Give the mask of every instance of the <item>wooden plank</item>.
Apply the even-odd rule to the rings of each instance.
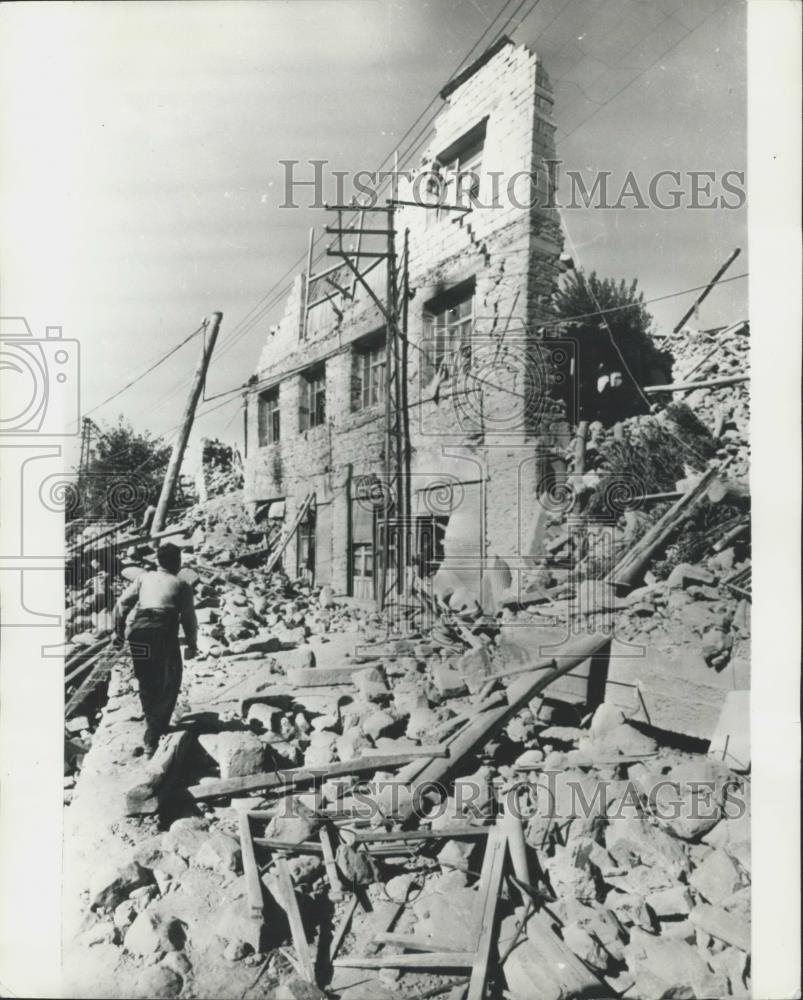
[[[93,658],[107,646],[110,642],[112,637],[110,635],[99,639],[87,646],[83,646],[73,652],[65,658],[65,668],[71,671],[73,671],[88,660]]]
[[[161,741],[152,758],[145,765],[134,784],[125,791],[126,814],[130,816],[139,815],[148,815],[157,813],[177,783],[182,763],[193,738],[192,733],[186,729],[166,735]]]
[[[403,899],[395,904],[391,910],[387,911],[383,926],[377,926],[376,933],[390,932],[393,928],[405,909],[410,890],[410,885],[407,886]],[[366,945],[365,951],[368,956],[373,955],[380,949],[381,945],[374,940]]]
[[[325,868],[330,887],[330,897],[336,901],[343,898],[343,889],[336,866],[334,852],[329,829],[324,825],[319,831],[320,844],[323,854]]]
[[[521,818],[515,810],[508,809],[505,802],[503,814],[497,819],[497,823],[504,831],[507,838],[509,852],[514,873],[517,879],[525,885],[531,885],[526,846]]]
[[[270,573],[284,552],[307,512],[315,496],[315,492],[311,492],[306,497],[296,514],[291,525],[283,539],[279,543],[274,551],[269,558],[264,570],[265,573]]]
[[[64,713],[65,720],[71,718],[82,706],[84,702],[93,692],[108,676],[117,659],[116,654],[100,657],[91,669],[89,673],[66,703]]]
[[[468,968],[472,967],[475,957],[473,953],[467,952],[438,952],[430,953],[391,955],[384,955],[375,957],[351,956],[334,960],[332,964],[335,967],[372,969],[393,968],[420,969],[455,968]]]
[[[401,766],[419,758],[444,757],[448,751],[422,747],[416,750],[398,754],[377,754],[373,756],[365,756],[333,764],[326,768],[299,767],[282,771],[278,770],[199,784],[191,787],[187,790],[197,801],[278,787],[311,783],[322,779]]]
[[[531,671],[511,684],[507,690],[507,704],[480,714],[461,731],[449,748],[450,755],[447,760],[432,759],[426,762],[423,767],[413,766],[405,768],[404,781],[417,780],[421,783],[446,781],[459,766],[461,761],[481,747],[531,700],[558,678],[572,671],[589,658],[600,653],[611,641],[610,634],[592,633],[567,643],[558,656],[559,666],[554,670],[546,670],[553,663],[552,659],[534,663]],[[408,821],[413,811],[413,802],[401,806],[399,811],[402,818]]]
[[[250,824],[250,818],[246,812],[240,811],[238,817],[243,871],[246,882],[249,904],[252,915],[261,919],[264,915],[264,899],[261,879],[254,852],[254,844]]]
[[[287,915],[293,942],[302,976],[309,983],[316,984],[314,966],[311,951],[307,941],[299,908],[287,862],[284,858],[280,857],[276,861],[278,880],[281,896],[280,902]]]
[[[322,849],[320,844],[312,841],[292,842],[284,841],[271,838],[267,838],[253,837],[254,844],[270,850],[280,851],[284,851],[292,853],[305,853],[320,854]],[[255,813],[249,812],[248,815],[254,819]]]
[[[390,945],[411,950],[440,953],[457,953],[463,950],[447,946],[412,935],[407,935],[390,932],[380,932],[375,934],[373,939],[374,943],[381,945]]]
[[[472,971],[466,1000],[483,1000],[494,935],[496,911],[507,852],[507,837],[502,827],[494,827],[489,836],[478,889],[481,911],[480,927],[476,950],[472,965]]]
[[[330,963],[334,960],[351,923],[352,918],[359,901],[357,895],[352,895],[345,912],[335,931],[330,944],[329,953]]]
[[[672,393],[705,388],[717,388],[751,381],[749,375],[736,375],[702,380],[695,382],[681,382],[647,387],[643,388],[646,395],[652,395],[662,393]]]
[[[422,841],[436,839],[457,839],[478,836],[487,836],[492,828],[488,827],[479,827],[466,824],[458,827],[451,827],[442,831],[403,831],[379,832],[371,831],[354,833],[354,842],[382,842],[389,841],[393,842]]]
[[[488,697],[481,696],[481,692],[485,690],[491,681],[506,674],[496,674],[491,676],[484,681],[476,700],[469,709],[454,716],[432,730],[432,734],[438,742],[442,740],[454,729],[461,724],[471,721],[477,717],[478,712],[485,711],[506,701],[504,695],[501,691]]]
[[[103,647],[68,673],[65,677],[65,686],[76,681],[79,676],[92,669],[106,654],[108,642]]]
[[[615,585],[632,585],[643,571],[652,556],[669,538],[686,519],[694,508],[705,498],[709,487],[717,474],[717,469],[709,469],[691,489],[687,492],[656,522],[645,533],[623,556],[605,578],[605,582]]]

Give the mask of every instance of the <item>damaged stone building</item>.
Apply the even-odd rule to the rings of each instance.
[[[530,549],[537,481],[565,436],[568,415],[550,399],[568,364],[567,348],[544,328],[550,295],[560,271],[562,240],[557,211],[548,207],[550,178],[543,162],[555,159],[553,100],[548,76],[536,54],[503,38],[440,92],[444,102],[420,170],[442,170],[445,177],[469,173],[477,198],[470,210],[455,209],[455,193],[446,182],[424,207],[413,203],[414,180],[400,186],[394,224],[398,250],[406,233],[407,416],[409,427],[410,513],[414,523],[412,560],[424,580],[439,570],[451,574],[451,589],[479,596],[500,559],[513,569],[526,563]],[[386,322],[374,298],[343,268],[331,282],[297,276],[280,322],[270,330],[246,398],[245,496],[261,516],[292,535],[282,557],[287,574],[331,585],[335,593],[373,601],[383,566],[381,484],[385,466]],[[367,279],[380,302],[387,293],[385,266],[371,267]],[[518,198],[509,185],[513,175],[537,188]]]

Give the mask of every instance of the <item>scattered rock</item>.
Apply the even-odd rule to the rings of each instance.
[[[153,967],[145,969],[140,975],[137,982],[137,996],[150,1000],[175,997],[179,996],[183,987],[183,979],[181,975],[168,965],[163,962]]]
[[[112,910],[129,895],[132,890],[149,884],[153,882],[153,873],[135,861],[131,861],[122,866],[113,864],[106,866],[94,876],[90,884],[90,904],[92,908],[102,907]]]
[[[156,953],[183,949],[185,942],[185,935],[182,925],[174,918],[165,918],[150,909],[139,914],[129,928],[124,939],[125,948],[134,954],[145,957]]]
[[[690,886],[708,902],[716,905],[721,903],[741,887],[741,879],[736,865],[732,859],[726,852],[716,850],[709,853],[705,859],[692,873],[689,880]]]
[[[226,834],[215,832],[203,844],[193,859],[195,864],[222,873],[241,871],[242,861],[240,845],[236,839]]]
[[[201,817],[187,817],[174,821],[164,838],[164,845],[184,859],[194,856],[206,840],[208,835],[208,821]]]
[[[268,761],[268,755],[265,745],[253,732],[222,732],[218,738],[217,751],[221,778],[229,778],[259,773],[266,768]]]

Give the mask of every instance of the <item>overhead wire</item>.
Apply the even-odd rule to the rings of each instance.
[[[101,408],[119,396],[152,372],[196,336],[206,327],[203,322],[199,327],[160,357],[155,363],[151,365],[143,372],[127,383],[101,402],[84,413],[85,417]]]

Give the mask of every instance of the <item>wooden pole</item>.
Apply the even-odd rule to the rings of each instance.
[[[589,428],[589,420],[580,420],[577,425],[575,441],[574,462],[574,473],[579,474],[585,473],[586,455],[586,446]]]
[[[725,262],[720,268],[710,282],[697,298],[675,327],[673,333],[678,333],[697,308],[708,295],[712,289],[739,255],[741,251],[740,248],[736,248]]]
[[[167,513],[178,478],[184,454],[193,423],[197,404],[203,387],[222,318],[222,313],[214,312],[205,338],[202,353],[196,369],[182,420],[181,432],[174,446],[151,527],[152,536],[159,533],[165,526]]]
[[[703,388],[714,388],[747,382],[751,377],[747,375],[735,375],[715,378],[693,382],[683,382],[646,387],[644,389],[645,394],[650,395],[667,392],[678,392]]]

